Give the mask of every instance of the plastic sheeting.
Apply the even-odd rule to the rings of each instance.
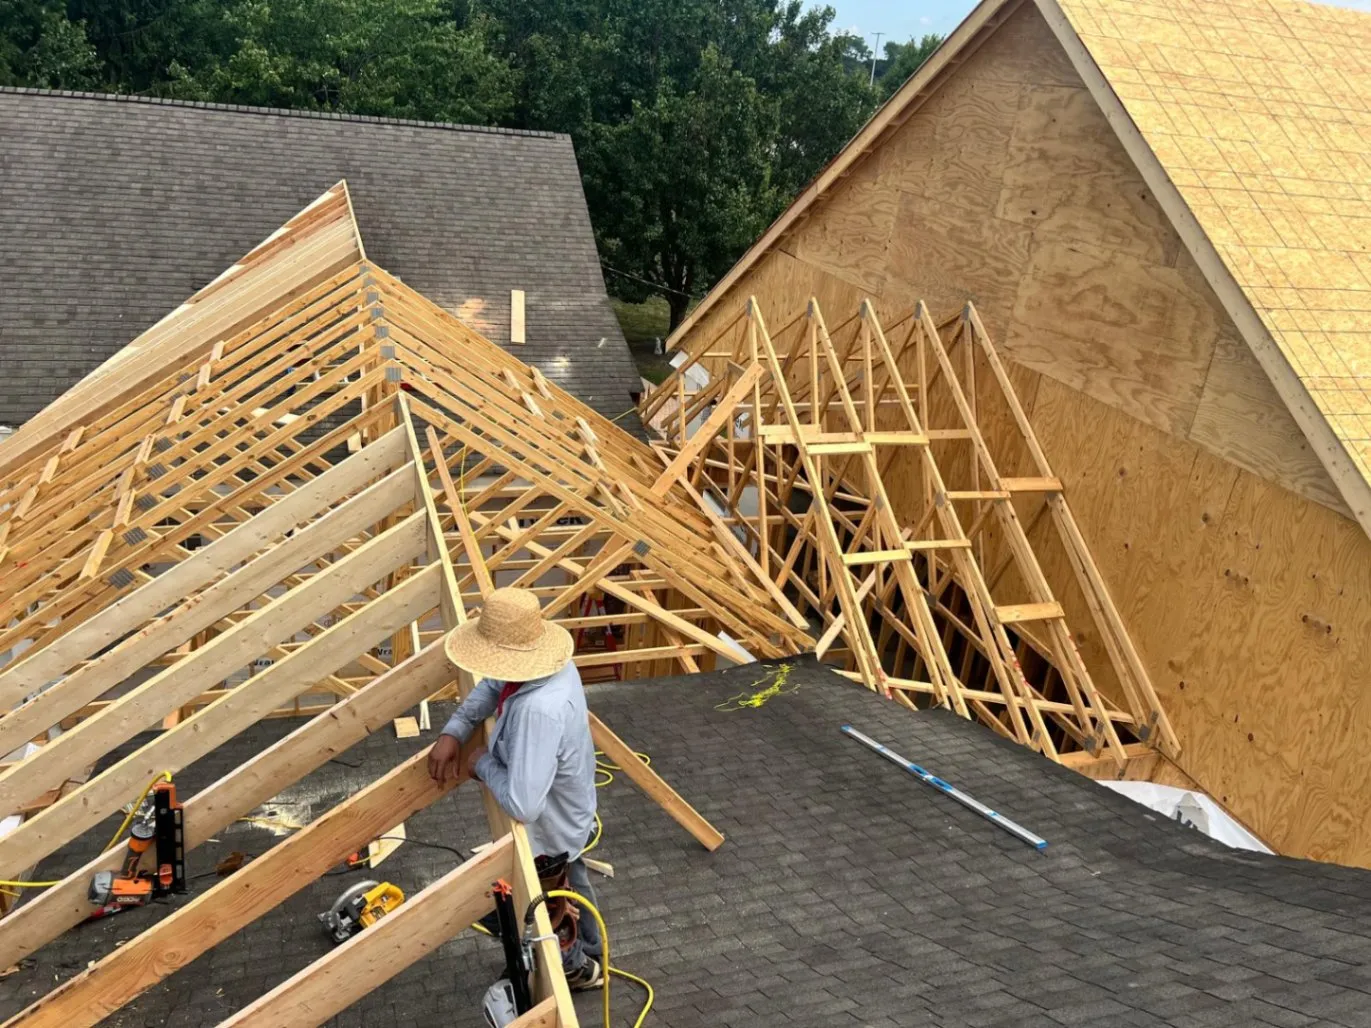
[[[1264,843],[1231,817],[1211,798],[1200,792],[1142,781],[1119,781],[1105,780],[1098,783],[1174,820],[1193,828],[1230,847],[1265,853],[1274,853]]]

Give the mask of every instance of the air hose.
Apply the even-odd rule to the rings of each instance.
[[[148,795],[160,780],[173,781],[173,775],[169,769],[156,775],[150,782],[130,808],[119,828],[103,851],[107,852],[116,845]],[[9,895],[17,897],[18,893],[9,892],[9,888],[51,888],[62,884],[62,880],[52,881],[36,881],[0,880],[0,889]]]
[[[580,893],[565,889],[556,889],[534,898],[528,907],[525,917],[526,924],[531,923],[536,906],[541,903],[545,904],[549,899],[560,898],[570,899],[593,916],[599,928],[602,948],[601,955],[605,976],[603,984],[603,1010],[604,1028],[611,1028],[610,976],[620,977],[640,985],[646,991],[646,1000],[633,1024],[633,1028],[641,1028],[655,1001],[655,993],[649,982],[642,978],[612,966],[610,960],[610,940],[606,925],[596,906]]]

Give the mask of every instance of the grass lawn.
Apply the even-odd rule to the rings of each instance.
[[[661,383],[670,373],[671,367],[665,355],[654,355],[655,340],[660,338],[664,341],[668,334],[669,310],[667,303],[660,297],[654,297],[638,305],[614,298],[610,298],[618,320],[641,376],[654,383]]]

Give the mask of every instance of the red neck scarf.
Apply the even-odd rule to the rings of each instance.
[[[497,718],[501,716],[506,701],[517,692],[523,683],[521,682],[505,682],[498,699],[496,714]]]

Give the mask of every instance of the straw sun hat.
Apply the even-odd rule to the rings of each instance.
[[[561,669],[571,658],[575,642],[564,627],[543,620],[539,602],[535,594],[525,589],[499,587],[488,595],[479,616],[452,630],[445,639],[445,651],[450,661],[478,677],[522,682],[546,677]]]

